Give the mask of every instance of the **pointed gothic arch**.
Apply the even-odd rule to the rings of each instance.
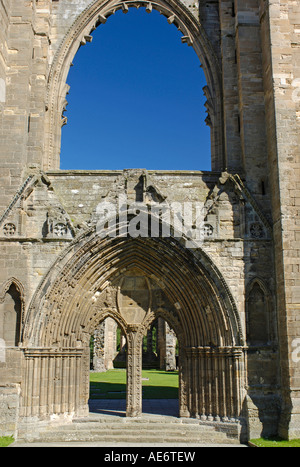
[[[271,295],[269,290],[264,281],[257,277],[256,276],[248,285],[246,289],[246,337],[248,346],[266,345],[274,340],[274,331],[271,325]]]
[[[227,285],[221,274],[204,251],[199,249],[195,254],[186,248],[175,238],[125,238],[121,236],[116,238],[101,238],[94,227],[75,239],[70,245],[58,258],[38,288],[30,304],[24,329],[23,342],[27,345],[74,345],[74,335],[68,335],[66,331],[67,317],[71,317],[73,308],[78,309],[78,299],[81,304],[80,315],[89,320],[90,303],[98,292],[103,290],[126,270],[138,268],[162,286],[177,311],[177,316],[181,318],[185,336],[185,342],[194,345],[237,346],[243,345],[243,337],[235,303]],[[77,321],[76,325],[79,333],[83,323]],[[54,322],[55,333],[51,330]]]
[[[182,352],[181,362],[180,415],[208,418],[238,419],[241,415],[243,399],[243,337],[233,298],[220,273],[201,249],[195,254],[187,249],[175,238],[131,238],[127,237],[101,238],[94,227],[77,238],[58,259],[43,280],[33,298],[28,311],[23,336],[28,376],[39,368],[47,374],[50,365],[55,374],[60,374],[60,385],[48,392],[46,400],[33,399],[25,397],[23,401],[25,413],[31,413],[36,400],[39,412],[45,414],[53,404],[48,398],[58,400],[64,392],[63,401],[56,405],[56,413],[75,411],[77,415],[86,414],[88,398],[89,338],[99,322],[109,316],[116,320],[126,335],[128,350],[128,364],[127,369],[128,387],[127,416],[137,416],[141,410],[141,374],[142,340],[156,315],[164,317],[174,329],[180,341]],[[130,277],[134,275],[148,282],[152,306],[139,303],[136,307],[134,317],[124,309],[118,300],[119,285],[126,274]],[[70,385],[74,385],[79,373],[81,382],[76,389],[77,398],[68,400]],[[32,384],[29,378],[25,383],[24,395]],[[63,392],[61,385],[66,386]]]
[[[192,13],[179,0],[159,0],[155,1],[135,0],[124,1],[114,0],[96,0],[80,14],[66,34],[59,47],[52,63],[48,80],[45,127],[46,140],[45,147],[45,156],[43,170],[59,169],[61,138],[61,128],[65,122],[63,115],[67,102],[66,98],[69,88],[66,82],[68,73],[74,57],[79,47],[92,40],[91,32],[100,25],[105,23],[109,17],[119,9],[126,13],[130,7],[145,7],[149,14],[153,9],[160,12],[167,20],[170,25],[175,25],[182,33],[182,41],[193,47],[199,59],[207,81],[204,91],[207,101],[206,105],[208,113],[207,123],[211,128],[211,142],[212,170],[221,170],[225,169],[224,156],[224,139],[222,123],[222,85],[220,64],[212,46],[202,26]]]
[[[4,285],[0,294],[0,338],[4,341],[6,346],[18,346],[21,336],[21,330],[24,318],[24,290],[23,286],[19,280],[13,277],[12,276]]]

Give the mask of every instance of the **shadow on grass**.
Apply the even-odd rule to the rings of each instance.
[[[99,382],[90,382],[90,399],[126,399],[126,384],[117,383]]]
[[[126,399],[126,384],[119,383],[99,382],[90,382],[90,399]],[[147,385],[145,384],[142,389],[143,399],[178,399],[178,388],[176,387]]]

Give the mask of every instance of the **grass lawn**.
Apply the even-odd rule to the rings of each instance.
[[[288,441],[287,440],[277,439],[269,439],[262,438],[258,439],[254,439],[250,440],[250,442],[259,447],[300,447],[300,439],[296,439]]]
[[[6,436],[4,437],[0,437],[0,447],[6,447],[13,443],[14,442],[14,438],[11,436]]]
[[[114,369],[103,373],[90,373],[90,399],[126,399],[126,369]],[[178,372],[168,372],[161,370],[143,370],[142,375],[143,399],[178,399]]]

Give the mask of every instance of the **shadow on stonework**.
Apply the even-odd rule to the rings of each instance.
[[[108,415],[112,416],[121,417],[126,417],[126,400],[122,399],[117,400],[113,399],[89,399],[89,410],[90,414]]]
[[[147,399],[143,401],[142,415],[147,417],[147,415],[154,416],[164,416],[179,417],[179,404],[178,399]],[[126,399],[91,399],[89,402],[89,410],[91,414],[107,415],[121,417],[126,417]]]

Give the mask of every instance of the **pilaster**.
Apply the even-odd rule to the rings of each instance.
[[[272,196],[272,204],[274,239],[274,251],[276,270],[278,327],[281,363],[281,386],[283,403],[279,434],[286,438],[300,437],[300,380],[299,345],[300,327],[299,323],[300,295],[299,273],[300,267],[300,244],[299,225],[300,203],[299,187],[300,173],[300,155],[299,151],[300,141],[300,101],[299,94],[300,64],[299,39],[300,7],[297,1],[260,0],[262,35],[263,59],[266,103],[268,146],[270,174],[269,178]]]

